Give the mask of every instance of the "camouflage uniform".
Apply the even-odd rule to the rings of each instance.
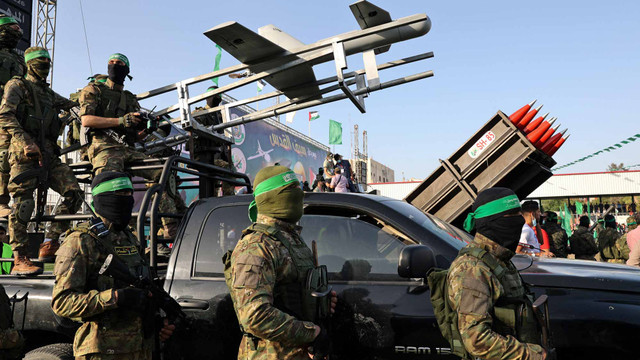
[[[625,263],[629,256],[629,250],[627,245],[626,247],[626,237],[621,240],[620,234],[614,228],[605,228],[598,236],[598,247],[602,261],[613,263]]]
[[[86,222],[67,235],[64,242],[57,252],[54,274],[56,278],[52,296],[52,309],[59,316],[83,322],[82,326],[76,331],[73,347],[76,359],[137,359],[144,360],[151,359],[153,337],[145,338],[143,334],[143,317],[139,312],[126,308],[118,308],[115,302],[113,291],[122,286],[117,286],[111,277],[98,275],[100,268],[109,252],[116,254],[128,265],[131,273],[137,276],[149,277],[149,268],[138,252],[139,244],[134,235],[128,231],[110,231],[108,235],[98,240],[88,229]],[[102,247],[97,241],[102,241]]]
[[[200,137],[192,138],[190,144],[190,148],[191,158],[197,161],[228,169],[233,171],[235,168],[231,160],[231,149],[230,145],[220,142]],[[210,126],[217,125],[222,123],[222,118],[219,112],[212,113],[197,117],[198,122],[206,126]],[[222,189],[223,195],[235,195],[234,187],[227,183],[222,183]],[[209,109],[208,105],[203,108],[202,107],[196,108],[194,114],[197,116],[197,111]],[[218,134],[224,134],[224,130],[219,130]]]
[[[45,131],[45,144],[38,144],[43,157],[47,157],[49,164],[47,180],[50,188],[65,197],[62,203],[57,209],[56,214],[73,214],[80,208],[82,192],[72,171],[67,164],[62,163],[58,156],[60,149],[56,141],[62,124],[57,115],[60,110],[67,110],[77,104],[52,91],[46,82],[36,80],[30,73],[25,79],[15,78],[7,83],[0,108],[0,126],[12,137],[9,150],[10,176],[14,177],[23,172],[39,167],[37,160],[26,156],[23,151],[27,144],[39,142],[39,131]],[[24,216],[18,216],[27,202],[33,204],[33,193],[37,186],[37,178],[31,178],[21,184],[9,183],[9,190],[14,201],[12,213],[9,218],[10,242],[14,251],[24,249],[28,240],[25,218],[30,217],[30,212]],[[56,240],[62,232],[69,228],[69,222],[53,222],[47,237]],[[29,115],[44,118],[45,124],[44,129],[40,121],[32,119]]]
[[[592,234],[587,227],[582,226],[578,226],[578,227],[571,236],[569,240],[571,251],[574,254],[576,259],[589,260],[595,260],[594,256],[599,252],[598,248],[595,242]]]
[[[513,336],[500,333],[495,330],[494,308],[500,298],[521,297],[525,294],[525,289],[517,270],[510,260],[514,253],[487,238],[481,234],[477,233],[473,242],[466,246],[482,248],[493,256],[508,273],[504,277],[504,283],[501,283],[484,262],[476,257],[469,255],[462,255],[456,258],[449,269],[448,282],[448,299],[452,309],[458,313],[458,326],[465,348],[471,355],[485,359],[517,359],[528,360],[544,358],[544,350],[540,345],[521,342]]]
[[[15,76],[23,77],[26,73],[26,65],[23,57],[11,49],[4,48],[0,50],[0,96],[3,95],[5,84]],[[10,201],[10,194],[8,188],[10,173],[9,157],[8,154],[11,137],[5,130],[0,129],[0,205],[8,205]]]
[[[236,246],[231,256],[231,280],[230,292],[239,323],[245,334],[242,339],[237,359],[285,359],[309,359],[307,349],[314,339],[314,324],[310,321],[302,321],[280,309],[276,306],[278,289],[284,284],[296,281],[297,271],[291,256],[283,244],[260,232],[246,233]],[[258,213],[257,223],[277,228],[299,252],[299,256],[307,259],[312,265],[312,253],[300,237],[300,227]]]
[[[557,223],[546,223],[541,227],[546,231],[549,236],[550,240],[550,251],[557,257],[567,258],[567,252],[568,237],[565,230]]]
[[[79,116],[92,115],[103,117],[121,117],[128,113],[140,111],[140,106],[134,94],[125,90],[123,85],[116,84],[108,78],[104,83],[96,82],[88,84],[81,92],[79,96],[80,110]],[[95,175],[105,171],[124,171],[125,165],[132,162],[146,160],[148,156],[128,146],[118,142],[98,129],[91,130],[91,144],[87,150],[87,154]],[[162,169],[148,169],[146,170],[133,170],[129,172],[133,175],[142,177],[150,181],[158,181],[162,173]],[[174,200],[168,197],[167,191],[162,194],[164,200],[163,211],[167,213],[177,213]],[[165,226],[175,226],[178,220],[170,218],[163,218],[162,221]],[[135,130],[126,129],[125,134],[129,139],[135,136]],[[120,128],[112,128],[112,130],[123,130]],[[120,99],[118,101],[112,100],[116,98]]]

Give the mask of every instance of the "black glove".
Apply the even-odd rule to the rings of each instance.
[[[129,308],[137,310],[141,310],[145,308],[147,304],[148,298],[148,292],[149,291],[132,287],[129,287],[115,290],[117,299],[116,302],[117,306],[123,308]]]
[[[313,349],[313,360],[320,360],[324,359],[329,355],[331,348],[331,344],[329,336],[325,328],[321,327],[321,331],[320,332],[314,341],[312,345]]]

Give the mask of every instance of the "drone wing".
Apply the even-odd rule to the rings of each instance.
[[[278,67],[296,59],[289,52],[305,45],[301,42],[272,25],[268,25],[260,29],[260,35],[236,22],[228,22],[219,25],[205,32],[206,36],[242,63],[246,64],[253,73],[257,73]],[[313,95],[319,93],[315,75],[311,66],[305,63],[264,78],[268,83],[285,94],[289,98]]]

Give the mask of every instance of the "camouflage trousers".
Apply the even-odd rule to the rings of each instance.
[[[41,151],[43,155],[49,157],[48,177],[47,181],[50,188],[63,196],[63,201],[57,208],[55,215],[75,214],[82,204],[83,193],[72,171],[67,164],[62,163],[55,154],[54,144],[47,143]],[[28,243],[27,225],[35,206],[34,195],[38,182],[36,178],[31,178],[20,184],[10,182],[8,188],[14,201],[12,211],[9,217],[9,226],[10,244],[13,250],[23,249]],[[12,178],[25,171],[40,167],[38,162],[26,157],[23,150],[25,144],[21,141],[13,139],[9,149],[9,161],[11,168],[10,174]],[[69,221],[52,222],[46,238],[57,240],[62,233],[69,229],[70,225]]]
[[[94,175],[97,175],[104,171],[113,171],[124,172],[126,164],[133,162],[145,160],[149,158],[147,155],[123,145],[97,144],[92,143],[89,147],[87,153],[93,168]],[[175,199],[169,194],[167,190],[162,194],[159,211],[165,213],[179,213],[176,207]],[[162,171],[161,169],[140,169],[128,171],[133,176],[138,176],[150,181],[159,181]],[[172,218],[162,218],[163,225],[176,224],[179,220]]]
[[[8,205],[10,201],[10,195],[8,187],[10,176],[9,151],[10,141],[11,138],[9,134],[4,131],[0,130],[0,204]]]
[[[124,354],[115,354],[111,355],[107,354],[88,354],[80,356],[75,356],[75,360],[151,360],[153,355],[149,352],[142,351],[138,352]]]

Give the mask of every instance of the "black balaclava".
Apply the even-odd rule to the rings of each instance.
[[[116,231],[124,230],[128,225],[131,218],[134,203],[134,199],[132,195],[122,195],[114,193],[116,190],[109,191],[109,187],[104,191],[99,190],[98,186],[108,182],[116,186],[115,189],[121,190],[124,189],[133,189],[130,178],[127,173],[113,172],[103,172],[94,177],[91,185],[93,197],[93,206],[96,213],[108,221]]]
[[[217,95],[210,97],[206,99],[206,103],[209,108],[213,108],[218,106],[221,103],[222,99],[219,93]],[[212,91],[218,89],[218,86],[215,86],[215,85],[208,88],[207,91]]]
[[[579,226],[588,227],[589,227],[590,221],[589,217],[585,216],[583,216],[579,218]]]
[[[115,64],[108,64],[108,76],[115,84],[123,85],[126,77],[130,73],[129,67],[125,65]]]
[[[519,206],[491,216],[475,219],[475,225],[478,233],[483,235],[502,246],[514,252],[518,245],[520,237],[525,221],[523,216],[503,216],[510,214],[517,214],[520,210]],[[479,193],[473,205],[474,212],[481,206],[493,201],[509,196],[514,196],[516,195],[511,189],[499,187],[493,187],[485,190]]]
[[[608,228],[617,229],[617,226],[615,217],[613,215],[607,214],[604,219],[605,223],[605,227]]]
[[[14,49],[17,45],[23,34],[23,31],[20,29],[15,29],[12,22],[6,24],[0,25],[0,48],[7,49]]]

